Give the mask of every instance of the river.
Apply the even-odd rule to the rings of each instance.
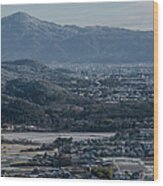
[[[2,133],[1,136],[2,136],[6,139],[10,140],[17,139],[25,139],[30,140],[41,143],[49,143],[53,141],[57,138],[60,137],[64,138],[68,138],[72,137],[75,140],[92,139],[94,139],[106,137],[110,137],[115,135],[115,133],[96,133],[92,132],[92,133],[75,132],[71,133],[51,132],[17,132],[11,132],[9,133]]]

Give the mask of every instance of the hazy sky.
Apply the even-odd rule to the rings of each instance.
[[[125,2],[91,3],[82,3],[48,4],[42,4],[12,5],[3,5],[1,8],[1,16],[3,17],[19,11],[24,12],[41,19],[57,23],[63,25],[67,24],[74,25],[82,26],[95,25],[105,25],[113,27],[121,27],[133,29],[148,30],[153,30],[153,2],[151,1]]]

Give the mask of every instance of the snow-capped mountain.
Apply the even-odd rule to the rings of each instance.
[[[103,26],[79,27],[75,25],[67,25],[63,26],[53,23],[45,21],[40,20],[27,14],[22,12],[19,12],[2,18],[2,60],[10,60],[23,59],[27,58],[49,63],[57,61],[60,62],[93,62],[116,63],[132,63],[153,62],[153,31],[133,31],[125,29],[105,27]]]

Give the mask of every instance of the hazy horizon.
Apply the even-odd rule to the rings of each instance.
[[[138,2],[116,2],[82,3],[74,3],[52,4],[42,4],[8,5],[1,5],[1,17],[7,16],[17,12],[24,12],[30,15],[46,21],[53,22],[57,24],[64,25],[76,25],[81,27],[98,25],[101,26],[106,26],[124,28],[135,30],[153,30],[153,2],[151,1]]]

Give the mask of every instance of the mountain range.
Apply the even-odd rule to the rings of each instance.
[[[8,61],[22,59],[31,59],[46,63],[64,62],[85,63],[97,63],[101,62],[106,63],[149,63],[153,62],[153,44],[154,40],[153,31],[141,31],[129,30],[121,28],[112,28],[105,26],[93,26],[81,27],[74,25],[61,25],[45,21],[39,19],[31,16],[26,13],[22,12],[17,12],[17,13],[1,18],[2,40],[2,61]]]

